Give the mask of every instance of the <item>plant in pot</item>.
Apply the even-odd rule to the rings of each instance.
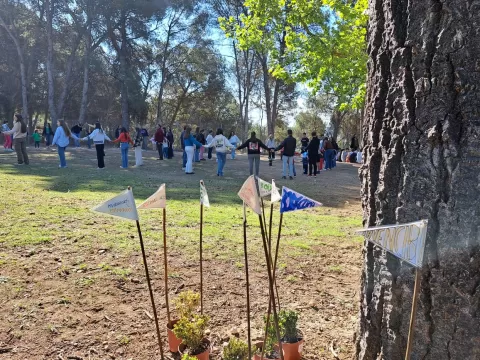
[[[248,360],[248,344],[234,337],[230,340],[228,344],[223,350],[223,360]]]
[[[190,319],[195,311],[198,307],[200,302],[200,296],[199,294],[189,290],[181,293],[179,295],[174,301],[174,304],[178,318],[170,321],[167,325],[167,330],[169,346],[170,351],[175,353],[179,351],[179,347],[182,342],[182,339],[176,336],[173,330],[175,326],[181,318],[186,318]]]
[[[267,327],[266,342],[264,343],[262,342],[257,344],[257,349],[254,355],[253,360],[261,360],[261,355],[263,350],[263,355],[264,359],[270,359],[279,360],[281,357],[279,353],[279,349],[276,330],[274,323],[273,316],[271,316],[270,319],[268,329]],[[284,328],[283,324],[283,320],[279,315],[279,328],[280,334],[283,334]],[[267,320],[267,316],[264,316],[264,323],[266,324]]]
[[[209,342],[203,337],[208,324],[208,316],[197,314],[193,314],[189,317],[181,317],[175,325],[173,331],[177,338],[181,338],[183,343],[186,347],[187,354],[192,356],[199,360],[209,360]]]
[[[283,328],[282,348],[284,356],[284,360],[300,360],[303,347],[304,340],[299,332],[297,327],[298,317],[298,313],[294,311],[281,310],[280,315]]]

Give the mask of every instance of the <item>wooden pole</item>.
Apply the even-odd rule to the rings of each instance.
[[[155,324],[156,328],[158,343],[160,350],[161,359],[164,360],[163,347],[162,340],[161,339],[158,318],[154,298],[149,274],[147,261],[144,246],[143,239],[142,235],[139,221],[137,219],[136,223],[139,236],[142,254],[147,281],[150,297],[151,302],[153,310]]]
[[[420,290],[421,274],[421,269],[416,268],[415,280],[413,297],[411,314],[409,328],[406,353],[405,360],[410,360],[412,350],[414,334],[414,326],[416,314],[417,304],[419,294]]]
[[[200,207],[200,295],[201,311],[202,316],[203,314],[203,205],[201,202]]]
[[[166,308],[167,314],[168,326],[171,326],[171,321],[169,304],[168,287],[168,276],[167,255],[167,250],[166,229],[166,210],[167,209],[163,208],[163,231],[164,253],[164,268],[165,296]]]
[[[271,297],[274,300],[269,299],[269,303],[271,302],[275,303],[274,296],[275,298],[274,284],[274,280],[272,270],[271,258],[268,252],[268,247],[262,215],[259,215],[259,219],[261,231],[265,257],[267,265],[267,269],[269,282],[269,286]],[[273,312],[274,322],[276,330],[277,340],[279,344],[279,349],[281,360],[284,360],[283,350],[282,348],[281,337],[279,329],[279,320],[277,311],[276,306],[273,306]]]
[[[249,355],[248,359],[252,359],[251,338],[251,324],[250,305],[250,301],[249,278],[248,256],[247,247],[247,229],[246,210],[246,206],[244,201],[243,204],[243,224],[244,246],[244,259],[245,265],[246,287],[247,313],[247,326],[248,348]]]

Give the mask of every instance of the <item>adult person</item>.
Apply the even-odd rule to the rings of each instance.
[[[339,151],[340,150],[338,145],[335,139],[332,136],[331,140],[333,148],[332,163],[332,167],[335,168],[336,166],[337,159]]]
[[[185,146],[184,137],[187,126],[184,126],[183,131],[182,131],[180,136],[180,140],[182,151],[182,170],[185,170],[186,168],[187,156],[185,150]]]
[[[206,139],[206,145],[211,143],[212,142],[214,137],[212,135],[213,131],[211,130],[209,130]],[[212,159],[212,155],[213,147],[208,147],[208,158],[209,160]]]
[[[208,148],[213,147],[216,149],[217,163],[217,176],[224,176],[223,170],[226,162],[226,155],[228,148],[234,146],[229,141],[223,134],[223,129],[218,128],[216,134],[213,140],[208,144],[204,146]]]
[[[29,165],[29,160],[26,148],[27,136],[27,127],[23,119],[22,115],[18,114],[15,114],[14,124],[12,129],[4,132],[4,135],[13,135],[13,141],[15,149],[17,156],[17,161],[18,165]]]
[[[46,147],[49,148],[50,146],[52,141],[53,131],[50,124],[51,123],[45,122],[44,127],[42,132],[42,136],[44,136],[45,140]]]
[[[306,133],[304,131],[303,136],[301,139],[301,144],[302,148],[306,148],[308,146],[309,142],[309,138],[308,138]]]
[[[305,148],[308,153],[308,155],[309,171],[308,176],[312,176],[312,175],[316,177],[317,171],[318,154],[319,154],[320,141],[315,131],[311,132],[312,138],[311,140]]]
[[[187,161],[185,169],[185,173],[188,174],[194,174],[193,169],[193,160],[195,151],[195,147],[196,147],[200,148],[203,144],[199,143],[191,133],[191,129],[190,127],[186,127],[186,129],[184,133],[184,138],[185,150],[187,157]]]
[[[271,151],[261,140],[256,138],[256,133],[251,131],[251,137],[244,143],[238,147],[239,150],[247,147],[250,175],[256,174],[254,175],[259,176],[260,152],[260,147],[270,152]],[[255,166],[255,173],[254,170],[254,164]]]
[[[234,160],[236,155],[235,152],[237,144],[241,142],[239,138],[236,135],[234,131],[231,131],[230,135],[228,140],[232,146],[231,155],[231,159]]]
[[[70,138],[74,138],[75,142],[79,141],[79,138],[74,134],[71,131],[68,127],[64,119],[59,120],[59,125],[56,130],[52,143],[52,145],[57,145],[57,149],[60,162],[59,168],[66,168],[67,166],[65,154],[65,151],[68,146],[70,142]]]
[[[271,151],[274,150],[276,146],[275,139],[274,139],[272,134],[270,134],[268,139],[266,143],[267,148],[269,148],[269,166],[272,166],[272,162],[275,158],[275,151]]]
[[[200,128],[198,127],[196,127],[195,135],[195,139],[200,143],[201,143],[201,139]],[[201,148],[197,147],[195,149],[195,162],[200,162],[200,149]]]
[[[72,134],[74,135],[74,143],[75,147],[80,147],[80,141],[79,141],[82,129],[82,125],[80,124],[76,124],[70,129]],[[78,139],[75,139],[76,138]]]
[[[136,135],[134,141],[133,148],[134,146],[135,159],[136,163],[135,163],[134,167],[138,167],[143,165],[142,152],[142,147],[144,139],[143,133],[143,129],[141,129],[138,127],[136,127]]]
[[[13,151],[12,146],[12,135],[6,134],[6,132],[10,131],[10,129],[8,125],[8,120],[4,120],[1,130],[4,134],[4,149],[7,151]]]
[[[206,130],[202,129],[200,131],[200,140],[198,140],[202,145],[206,145],[205,131]],[[199,155],[200,161],[204,161],[206,160],[204,157],[204,149],[206,149],[202,146],[200,149],[200,153]]]
[[[292,130],[290,128],[287,132],[288,136],[284,140],[275,150],[276,151],[283,149],[283,154],[282,161],[283,159],[282,178],[286,180],[287,168],[288,167],[289,176],[290,180],[293,180],[293,162],[295,153],[296,145],[296,140],[293,136]]]
[[[326,138],[324,142],[324,146],[325,150],[324,154],[325,158],[325,170],[332,170],[333,168],[333,160],[334,152],[333,145],[330,139]]]
[[[351,149],[356,151],[357,150],[359,146],[358,144],[358,140],[356,136],[356,135],[355,133],[351,139],[350,149],[351,147]]]
[[[155,133],[154,138],[154,139],[156,143],[157,149],[159,156],[160,157],[156,160],[163,160],[163,143],[165,136],[165,135],[162,128],[160,124],[158,124],[158,128]]]
[[[168,128],[167,135],[166,135],[168,142],[168,159],[174,158],[173,157],[173,150],[174,136],[172,131],[171,128]]]
[[[119,137],[112,142],[116,143],[120,143],[121,154],[122,160],[122,164],[119,168],[126,169],[128,168],[128,156],[129,144],[133,145],[134,144],[126,128],[122,126],[121,131]]]
[[[148,150],[148,139],[149,135],[148,131],[144,126],[142,129],[141,127],[142,144],[141,149],[146,150]]]
[[[95,122],[95,128],[88,136],[81,139],[82,140],[92,140],[96,150],[97,160],[98,169],[102,169],[105,168],[104,158],[105,156],[104,147],[105,141],[111,141],[111,140],[102,128],[100,122]]]

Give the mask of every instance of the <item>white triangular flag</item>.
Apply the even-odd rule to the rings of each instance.
[[[272,188],[271,195],[271,201],[272,203],[277,202],[281,200],[281,196],[276,187],[275,182],[272,178],[272,185],[271,183]]]
[[[112,216],[123,218],[130,220],[139,220],[138,213],[136,208],[134,199],[133,194],[130,188],[120,194],[98,206],[92,209],[92,211],[105,214]]]
[[[205,185],[203,180],[200,180],[200,203],[207,207],[210,207],[209,199]]]
[[[141,204],[138,207],[138,209],[146,209],[165,208],[166,206],[166,188],[165,184],[162,184],[156,192],[147,199]]]
[[[265,197],[271,194],[272,190],[272,186],[269,182],[265,181],[262,179],[257,177],[258,181],[259,189],[260,193],[260,197]]]
[[[238,193],[238,195],[245,203],[248,206],[256,213],[261,216],[261,210],[260,199],[256,187],[254,175],[250,175],[247,179]]]

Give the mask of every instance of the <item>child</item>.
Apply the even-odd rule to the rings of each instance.
[[[12,144],[12,136],[8,134],[4,134],[4,147],[6,151],[12,151],[13,153]],[[5,120],[2,126],[2,127],[1,131],[4,132],[10,131],[10,129],[8,125],[8,121],[6,120]]]
[[[35,130],[34,134],[32,135],[34,142],[34,147],[36,148],[40,148],[41,135],[38,132],[38,130]]]
[[[163,149],[162,148],[163,152],[163,156],[165,159],[168,158],[168,144],[169,146],[167,138],[165,137],[163,141],[163,145],[162,143]]]
[[[308,153],[305,148],[304,150],[303,148],[302,156],[302,160],[304,173],[302,174],[307,175],[308,171],[309,160],[308,159]]]

